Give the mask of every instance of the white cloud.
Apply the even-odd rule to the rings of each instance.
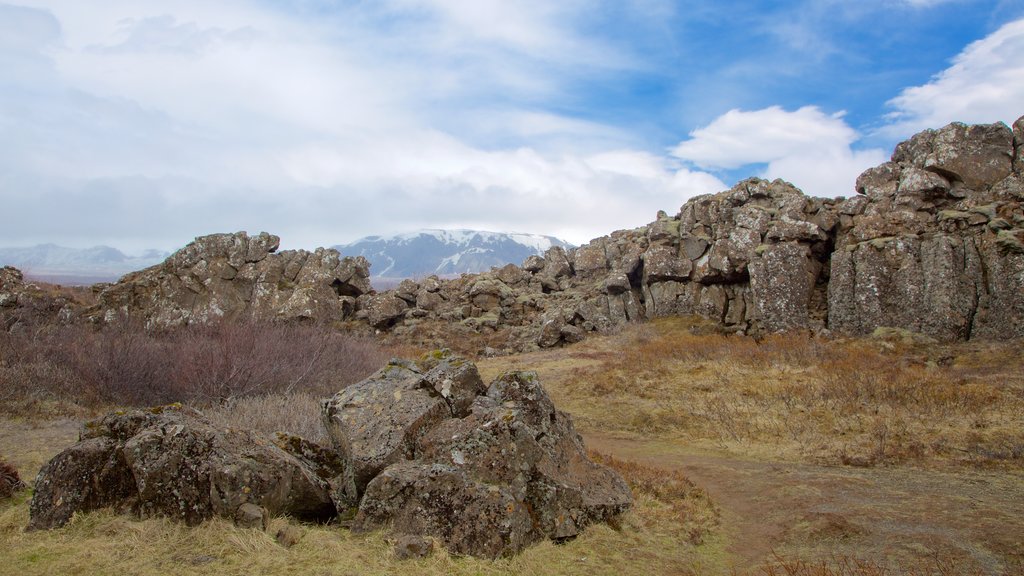
[[[856,176],[865,169],[884,161],[886,154],[877,149],[859,151],[852,148],[860,135],[842,119],[842,114],[827,114],[810,105],[791,112],[777,106],[772,107],[754,111],[730,110],[705,127],[692,131],[690,139],[682,142],[670,151],[674,156],[705,169],[734,169],[749,165],[767,165],[759,174],[767,178],[782,178],[793,183],[809,194],[823,196],[845,195],[852,192]]]
[[[1006,24],[990,35],[969,45],[953,60],[952,65],[923,85],[905,89],[888,103],[896,110],[888,117],[891,123],[882,132],[902,138],[924,128],[936,128],[954,121],[970,123],[989,123],[999,121],[1011,123],[1024,113],[1024,19]]]
[[[725,188],[715,176],[674,166],[662,158],[632,148],[624,130],[532,107],[540,96],[557,93],[578,67],[630,66],[628,57],[573,32],[572,23],[587,13],[587,3],[529,3],[481,2],[468,9],[447,0],[396,0],[386,3],[356,3],[347,17],[301,18],[240,0],[159,2],[155,0],[109,0],[101,11],[78,0],[21,0],[40,9],[18,11],[21,21],[0,21],[29,35],[16,51],[2,43],[16,36],[0,34],[0,59],[4,59],[0,113],[0,200],[16,215],[0,233],[0,245],[50,241],[89,246],[101,242],[132,249],[174,247],[200,234],[241,229],[277,232],[289,247],[335,244],[366,235],[429,227],[468,227],[558,234],[578,243],[619,228],[645,224],[659,209],[674,210],[688,197]],[[428,13],[429,26],[419,23],[420,11]]]

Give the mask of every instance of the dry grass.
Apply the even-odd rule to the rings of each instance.
[[[1024,460],[1024,356],[1020,342],[921,345],[899,341],[824,339],[802,334],[775,335],[759,340],[735,335],[694,334],[686,319],[667,319],[629,328],[609,340],[590,342],[556,361],[563,365],[556,377],[543,380],[557,398],[588,429],[650,437],[680,437],[759,454],[865,466],[936,460],[1019,466]],[[571,371],[563,366],[578,363]]]
[[[645,447],[684,446],[689,450],[709,449],[754,461],[841,464],[879,468],[827,468],[878,478],[908,469],[898,465],[949,464],[950,474],[1019,475],[1024,456],[1024,365],[1020,342],[935,345],[912,338],[832,339],[795,334],[756,339],[712,333],[686,319],[669,319],[638,326],[570,348],[482,361],[479,365],[485,380],[506,369],[537,369],[558,407],[571,413],[581,431],[623,438]],[[543,543],[514,558],[490,562],[450,556],[442,550],[425,560],[398,562],[384,532],[358,537],[334,526],[303,525],[287,518],[274,519],[268,533],[242,530],[218,519],[192,529],[161,519],[138,520],[104,511],[78,516],[65,530],[26,534],[28,491],[0,505],[0,574],[96,573],[181,574],[729,574],[739,543],[706,493],[670,466],[643,465],[596,453],[591,456],[621,471],[636,493],[636,507],[614,524],[590,527],[581,537],[564,545]],[[242,334],[205,333],[112,337],[78,333],[34,334],[35,340],[0,340],[0,376],[22,383],[17,391],[0,386],[0,410],[42,416],[50,405],[102,405],[109,397],[82,366],[85,359],[144,382],[157,382],[153,374],[174,374],[165,368],[136,372],[116,362],[173,344],[189,353],[172,358],[175,367],[191,361],[208,366],[204,379],[181,367],[182,379],[207,383],[163,390],[187,390],[208,415],[230,426],[287,431],[321,441],[318,399],[337,390],[343,374],[349,383],[380,367],[393,352],[367,342],[367,350],[323,343],[315,327],[297,327],[286,339],[293,348],[267,348]],[[738,573],[765,576],[872,576],[906,574],[924,576],[970,573],[971,562],[939,560],[907,548],[905,568],[889,562],[875,549],[856,548],[868,537],[851,538],[843,552],[854,556],[822,557],[832,544],[806,541],[798,530],[785,537],[785,555]],[[223,366],[235,366],[235,374],[257,358],[273,358],[292,368],[287,377],[267,377],[256,371],[226,387]],[[481,340],[456,331],[456,348],[473,353],[506,337],[496,332]],[[340,349],[367,362],[365,373],[317,359]],[[37,445],[31,452],[8,454],[26,475],[44,461]],[[274,542],[273,533],[288,524],[303,534],[298,544],[288,549]],[[1015,525],[1008,523],[1004,551],[990,537],[984,545],[1011,560]],[[763,497],[800,493],[818,488],[782,485]],[[296,384],[295,366],[317,366]],[[63,346],[101,352],[61,355]],[[869,532],[876,527],[847,514]],[[52,454],[64,447],[51,441],[46,448]],[[22,448],[13,440],[0,451]],[[958,465],[991,467],[983,472]],[[423,344],[436,335],[425,329]],[[242,380],[266,385],[238,385]]]
[[[204,410],[205,415],[223,427],[250,429],[270,435],[276,432],[285,432],[305,438],[311,441],[326,445],[330,442],[321,420],[320,400],[322,396],[304,392],[284,394],[273,394],[241,398],[226,404],[210,407]]]
[[[785,558],[776,555],[772,561],[757,569],[753,574],[757,576],[955,576],[981,576],[981,571],[965,570],[962,566],[938,560],[924,563],[920,566],[905,566],[894,569],[866,560],[847,557],[839,557],[828,560],[810,561],[797,558]]]

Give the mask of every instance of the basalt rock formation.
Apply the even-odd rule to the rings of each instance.
[[[0,331],[14,331],[20,326],[37,318],[53,318],[62,323],[71,322],[78,307],[77,302],[63,295],[46,292],[37,285],[30,282],[25,282],[21,271],[13,267],[5,266],[0,269]]]
[[[633,501],[628,487],[616,472],[590,461],[569,416],[556,409],[533,371],[506,373],[485,387],[473,365],[458,357],[438,355],[431,370],[406,362],[394,362],[366,381],[346,388],[324,404],[324,419],[336,446],[350,454],[356,470],[357,487],[363,494],[352,529],[364,532],[390,526],[395,533],[438,538],[452,552],[495,558],[513,554],[542,539],[560,540],[578,535],[587,525],[606,520],[626,510]]]
[[[120,318],[142,319],[149,326],[170,326],[209,322],[224,319],[258,318],[262,319],[342,321],[354,312],[355,298],[371,291],[369,281],[369,265],[363,257],[341,258],[336,250],[320,248],[313,252],[298,250],[278,252],[279,238],[264,232],[253,238],[242,232],[232,234],[217,234],[201,237],[176,252],[160,265],[127,275],[118,282],[104,288],[99,294],[99,305],[85,314],[95,320],[110,322]]]
[[[852,334],[867,334],[879,327],[897,327],[949,341],[977,337],[995,339],[1024,337],[1024,117],[1010,128],[1003,124],[969,126],[958,123],[920,133],[897,147],[890,162],[866,171],[857,181],[856,196],[848,199],[812,199],[784,181],[745,180],[726,192],[693,198],[673,217],[660,212],[656,221],[636,230],[619,231],[571,251],[553,249],[522,264],[448,282],[430,278],[421,283],[405,282],[398,290],[359,301],[357,315],[384,330],[413,331],[422,318],[456,322],[478,330],[510,329],[512,347],[555,346],[628,321],[663,316],[696,314],[717,322],[724,329],[753,334],[793,329],[829,330]]]
[[[323,419],[334,446],[326,447],[283,433],[270,440],[250,431],[218,428],[194,410],[177,406],[113,413],[85,425],[79,442],[56,456],[40,470],[30,507],[30,530],[62,527],[77,512],[107,507],[129,509],[142,516],[161,515],[194,524],[215,516],[230,518],[243,527],[266,528],[268,516],[286,514],[315,521],[335,518],[361,532],[390,526],[399,535],[436,539],[454,552],[492,558],[515,553],[545,538],[560,540],[576,536],[589,524],[604,521],[626,510],[632,503],[631,491],[616,472],[590,461],[568,415],[556,409],[533,371],[509,373],[484,386],[473,363],[441,351],[427,358],[424,365],[395,360],[370,378],[346,388],[323,404]]]
[[[1012,129],[1003,124],[969,126],[957,123],[924,132],[897,146],[891,161],[862,173],[851,199],[810,198],[787,182],[748,179],[721,193],[692,198],[673,217],[661,212],[649,226],[615,232],[569,251],[557,246],[515,265],[450,280],[403,281],[396,289],[378,293],[370,290],[365,259],[340,258],[334,250],[275,252],[278,242],[275,236],[217,235],[200,238],[158,266],[130,275],[100,292],[100,304],[86,315],[98,320],[140,316],[153,325],[170,325],[242,317],[343,321],[414,338],[422,325],[443,324],[450,330],[506,333],[505,349],[521,350],[571,343],[627,322],[664,316],[699,315],[727,330],[755,334],[802,328],[863,335],[884,326],[921,332],[941,340],[1024,337],[1024,117]]]
[[[31,504],[29,529],[48,529],[63,526],[75,512],[113,506],[130,509],[142,516],[164,515],[192,525],[215,516],[234,518],[242,523],[264,522],[269,514],[288,514],[305,519],[325,519],[336,515],[336,491],[330,482],[345,475],[344,469],[321,475],[303,459],[287,453],[288,442],[279,446],[250,431],[219,429],[194,410],[174,405],[153,409],[111,413],[84,426],[78,443],[60,453],[42,468],[36,480]]]
[[[967,126],[953,123],[939,130],[928,130],[899,145],[889,162],[864,172],[856,181],[859,195],[840,204],[841,223],[832,260],[832,276],[829,288],[829,327],[844,333],[865,334],[880,326],[899,327],[943,340],[960,340],[976,337],[992,339],[1024,336],[1024,163],[1021,158],[1024,147],[1024,117],[1015,123],[1013,130],[1002,124]]]

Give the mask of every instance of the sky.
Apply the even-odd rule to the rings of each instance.
[[[461,228],[554,235],[578,244],[619,229],[645,225],[661,210],[674,215],[689,197],[724,190],[747,176],[787,179],[812,196],[851,196],[857,174],[888,159],[895,144],[923,129],[954,122],[1010,124],[1024,113],[1024,0],[665,0],[217,0],[0,0],[0,246],[25,246],[50,242],[73,247],[110,245],[132,254],[150,248],[173,250],[200,235],[241,230],[278,234],[284,248],[312,248],[425,228]]]

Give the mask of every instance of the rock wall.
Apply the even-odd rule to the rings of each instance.
[[[898,145],[890,162],[866,171],[858,179],[854,198],[813,199],[783,180],[747,179],[726,192],[689,199],[674,217],[661,212],[655,221],[641,228],[618,231],[570,251],[557,247],[517,265],[449,280],[404,281],[397,289],[379,293],[370,290],[368,264],[361,258],[340,258],[335,250],[276,252],[278,238],[270,235],[221,234],[200,238],[158,266],[130,275],[100,292],[100,305],[87,314],[95,320],[138,316],[157,326],[242,317],[349,321],[410,338],[428,323],[477,332],[506,331],[508,348],[520,350],[571,343],[630,321],[676,315],[701,315],[729,330],[755,334],[795,329],[828,330],[861,335],[883,325],[904,328],[944,340],[1024,337],[1024,117],[1012,129],[1003,124],[969,126],[957,123],[923,132]]]
[[[694,314],[716,321],[726,329],[755,334],[793,329],[828,329],[851,334],[866,334],[881,326],[895,326],[949,341],[977,337],[996,339],[1024,336],[1024,117],[1010,128],[1003,124],[969,126],[958,123],[923,132],[897,146],[891,161],[866,171],[856,182],[857,195],[848,199],[811,199],[785,181],[745,180],[726,192],[690,199],[674,217],[661,213],[649,226],[614,233],[568,252],[557,248],[523,263],[446,283],[432,278],[421,284],[406,282],[396,291],[359,300],[357,315],[380,329],[410,330],[423,318],[457,322],[482,330],[512,326],[515,341],[547,347],[582,339],[586,333],[645,318]]]
[[[857,196],[843,202],[829,289],[830,328],[844,333],[865,334],[880,326],[892,326],[920,332],[942,340],[959,340],[977,337],[995,339],[1024,336],[1024,164],[1024,117],[1011,129],[1004,124],[976,125],[951,124],[939,130],[926,130],[896,147],[891,161],[863,173],[857,180]]]

